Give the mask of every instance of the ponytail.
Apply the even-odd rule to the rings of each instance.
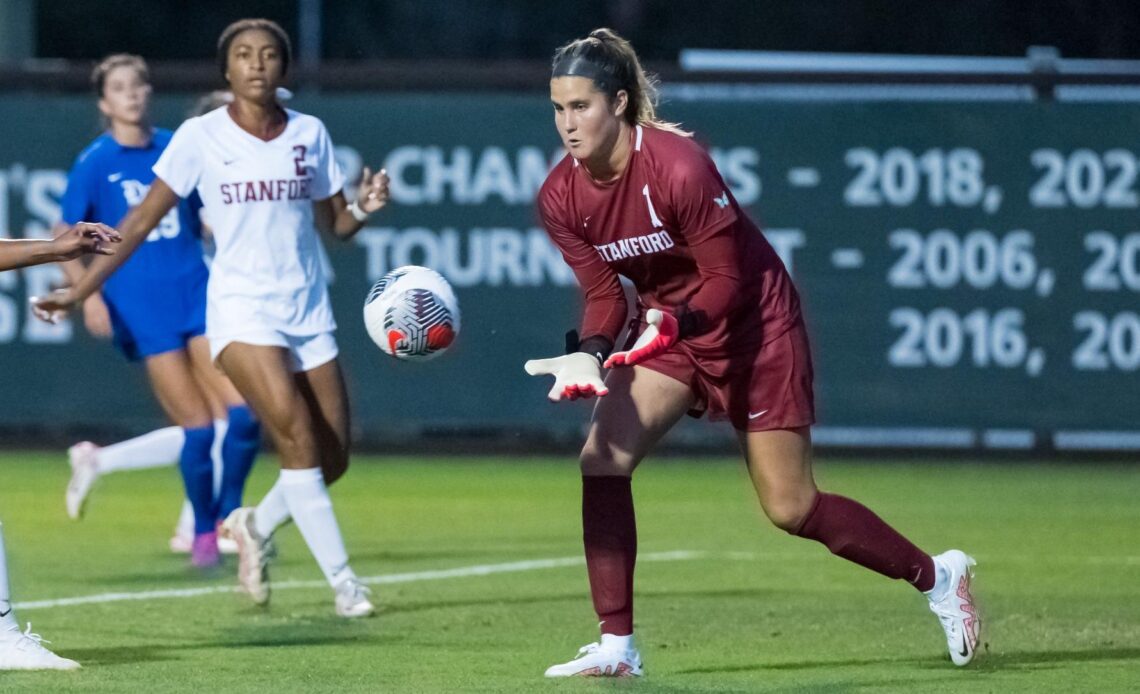
[[[611,29],[599,28],[591,32],[587,37],[573,41],[557,49],[552,60],[552,77],[577,76],[589,78],[594,82],[596,88],[612,100],[621,89],[627,91],[629,103],[623,117],[631,126],[640,125],[668,131],[688,138],[693,134],[682,129],[679,124],[664,121],[658,118],[656,110],[659,94],[656,77],[644,70],[631,44]]]

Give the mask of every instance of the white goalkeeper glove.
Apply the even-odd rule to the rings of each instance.
[[[609,392],[602,379],[601,368],[598,358],[585,352],[576,352],[553,358],[530,360],[525,363],[524,368],[529,375],[553,375],[555,379],[554,385],[548,394],[548,399],[555,402],[565,399],[573,400],[598,396],[605,396]]]

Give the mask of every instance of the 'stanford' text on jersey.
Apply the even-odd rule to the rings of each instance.
[[[634,284],[642,307],[671,311],[698,310],[707,318],[698,333],[682,341],[681,347],[696,356],[714,357],[753,351],[769,340],[779,336],[800,319],[799,297],[782,263],[753,221],[742,211],[707,154],[693,139],[661,129],[639,126],[632,129],[631,156],[626,168],[615,181],[596,182],[581,164],[568,155],[551,172],[539,193],[539,211],[548,233],[576,275],[587,299],[581,336],[602,335],[614,341],[625,324],[626,306],[617,275],[625,276]]]
[[[312,202],[329,198],[343,188],[345,178],[334,158],[333,144],[321,120],[288,109],[285,130],[273,140],[264,141],[238,127],[224,107],[185,122],[178,130],[153,170],[180,197],[197,190],[205,205],[216,246],[208,292],[207,333],[211,338],[235,337],[246,331],[267,328],[298,336],[317,334],[335,329],[314,226]]]

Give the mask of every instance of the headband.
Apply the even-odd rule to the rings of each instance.
[[[581,55],[574,55],[559,59],[553,66],[552,78],[567,76],[582,77],[590,79],[602,86],[604,91],[608,91],[615,77],[602,66]]]

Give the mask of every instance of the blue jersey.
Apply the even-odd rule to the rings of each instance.
[[[200,211],[202,205],[196,193],[170,210],[134,252],[105,282],[102,292],[110,312],[116,344],[128,358],[134,360],[184,347],[187,340],[204,332],[206,286],[208,270],[202,257]],[[96,138],[78,157],[69,175],[66,191],[61,202],[62,221],[69,224],[86,221],[117,226],[131,208],[141,203],[155,177],[152,168],[171,139],[172,131],[155,128],[151,141],[143,147],[124,146],[115,141],[109,133]]]
[[[67,188],[62,200],[62,220],[70,225],[82,221],[101,222],[114,227],[125,217],[130,208],[141,203],[155,177],[152,168],[169,142],[173,132],[163,129],[155,129],[150,143],[141,147],[125,146],[116,142],[109,133],[99,136],[79,155],[69,175]],[[105,296],[118,302],[132,302],[132,295],[145,294],[171,282],[197,281],[208,272],[202,257],[200,220],[197,212],[201,204],[196,194],[172,209],[126,262],[106,281],[103,290]]]

